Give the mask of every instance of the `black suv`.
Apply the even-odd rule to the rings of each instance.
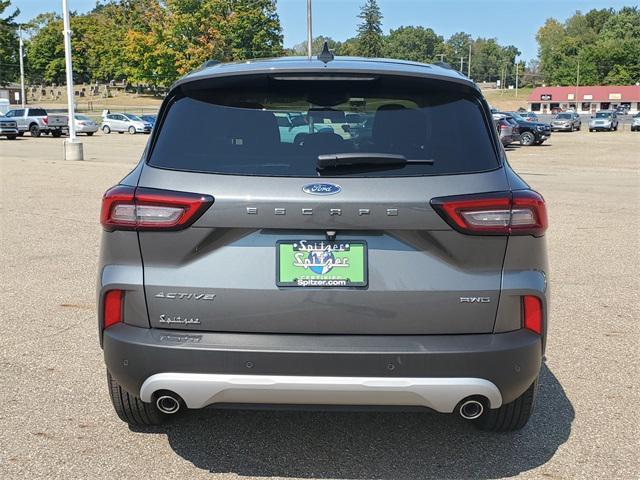
[[[520,144],[526,146],[539,145],[545,142],[551,135],[551,125],[539,122],[533,122],[529,121],[516,112],[504,112],[504,114],[512,117],[518,124],[520,131]]]

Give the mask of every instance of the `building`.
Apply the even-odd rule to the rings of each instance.
[[[579,113],[589,114],[602,110],[610,110],[627,105],[632,113],[640,112],[640,84],[630,86],[597,86],[565,87],[535,87],[528,99],[529,111],[540,113],[551,113],[557,109],[573,109]]]
[[[0,99],[4,99],[9,100],[9,103],[13,105],[21,103],[20,95],[21,89],[19,84],[11,83],[7,85],[0,85]]]

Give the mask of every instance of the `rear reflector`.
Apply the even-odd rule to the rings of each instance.
[[[445,221],[455,229],[463,233],[478,235],[528,235],[539,236],[543,235],[548,226],[547,214],[544,199],[536,192],[528,190],[522,191],[489,193],[435,198],[431,200],[431,205]]]
[[[535,296],[523,296],[523,327],[540,335],[542,332],[542,307],[541,300]]]
[[[109,290],[104,297],[104,313],[103,320],[104,330],[115,324],[122,322],[122,305],[124,296],[122,290]]]
[[[214,198],[208,195],[125,186],[116,186],[107,191],[103,197],[101,215],[101,222],[104,228],[109,231],[118,230],[178,230],[186,228],[195,222],[209,207],[213,202]]]

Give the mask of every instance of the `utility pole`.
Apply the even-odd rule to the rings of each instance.
[[[464,58],[462,55],[460,58],[460,71],[462,74],[463,70],[463,64]]]
[[[517,99],[518,95],[519,77],[519,65],[516,60],[515,70],[516,68],[515,83],[515,96]]]
[[[307,0],[307,56],[310,61],[312,57],[312,0]]]
[[[576,85],[576,90],[574,102],[575,102],[575,107],[576,114],[578,111],[578,92],[580,79],[579,74],[580,76],[580,59],[578,54],[577,60],[577,64]]]
[[[471,78],[471,43],[469,43],[469,47],[468,62],[468,70],[467,77],[470,78]]]
[[[20,25],[19,30],[19,63],[20,67],[21,87],[21,106],[24,110],[26,102],[25,92],[24,73],[23,50],[24,46],[22,36],[22,28]]]
[[[78,142],[76,138],[75,123],[73,75],[72,64],[71,35],[70,22],[68,6],[68,0],[62,0],[63,16],[63,29],[65,53],[65,59],[68,105],[68,122],[69,140],[65,140],[64,145],[64,155],[66,160],[83,160],[83,152],[82,143]]]

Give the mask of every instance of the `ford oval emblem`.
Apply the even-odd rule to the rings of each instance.
[[[339,185],[330,183],[314,183],[305,185],[304,185],[302,189],[305,193],[315,195],[331,195],[339,193],[341,191],[341,187]]]

